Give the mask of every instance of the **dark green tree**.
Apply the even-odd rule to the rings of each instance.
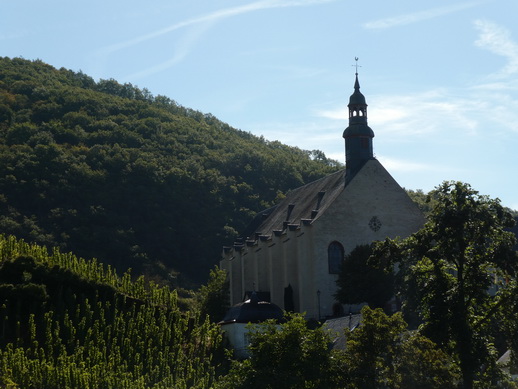
[[[350,385],[345,387],[353,389],[400,388],[440,389],[455,388],[458,381],[458,369],[450,357],[439,349],[433,342],[421,335],[406,331],[407,325],[400,312],[388,317],[381,309],[371,309],[365,306],[362,310],[362,322],[360,327],[348,333],[345,352],[346,364]]]
[[[334,297],[343,304],[357,304],[367,302],[371,308],[383,308],[388,300],[394,295],[394,279],[393,272],[388,270],[374,262],[369,260],[372,253],[372,249],[370,245],[359,245],[350,252],[345,258],[337,282],[338,289]]]
[[[362,322],[359,328],[347,334],[346,352],[347,368],[351,377],[353,388],[375,389],[386,383],[391,388],[396,381],[395,360],[399,336],[406,328],[406,324],[399,313],[389,317],[380,309],[373,310],[365,306],[362,310]]]
[[[202,286],[197,293],[197,299],[202,318],[208,315],[209,319],[213,322],[218,322],[223,319],[223,318],[230,306],[230,296],[229,283],[227,279],[227,271],[220,269],[216,266],[211,270],[207,285]]]
[[[433,191],[425,193],[420,189],[417,190],[406,190],[407,193],[412,200],[419,208],[425,215],[428,215],[433,208],[435,200],[434,196],[435,192]]]
[[[498,378],[498,369],[494,368],[497,355],[494,349],[490,316],[500,307],[504,306],[505,301],[509,302],[510,288],[513,284],[518,264],[515,249],[515,236],[506,230],[514,225],[514,220],[498,200],[481,195],[467,184],[459,182],[445,182],[434,190],[435,203],[427,222],[421,230],[402,241],[388,240],[377,247],[377,257],[387,260],[387,265],[392,269],[397,263],[400,292],[405,300],[404,308],[407,314],[413,315],[422,323],[420,329],[422,333],[459,360],[462,373],[463,388],[472,388],[477,380],[491,386]]]
[[[267,322],[254,326],[250,334],[251,341],[250,346],[251,357],[243,361],[234,361],[229,374],[221,378],[218,389],[254,388],[260,389],[337,388],[343,388],[346,384],[345,367],[343,363],[343,354],[330,349],[330,339],[327,333],[321,328],[309,329],[303,317],[299,314],[288,314],[287,322],[279,325],[272,321]]]

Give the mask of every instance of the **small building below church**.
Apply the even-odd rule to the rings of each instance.
[[[373,149],[374,132],[367,124],[367,105],[356,74],[354,89],[349,101],[349,125],[344,132],[346,165],[345,169],[291,191],[286,196],[279,204],[258,214],[242,237],[230,247],[224,247],[220,267],[228,272],[230,282],[231,304],[237,304],[253,291],[260,293],[273,303],[286,310],[305,313],[307,318],[320,319],[343,314],[344,307],[333,298],[337,289],[336,282],[344,257],[358,245],[367,244],[387,238],[407,237],[421,228],[425,220],[423,215],[404,190],[374,156]]]
[[[284,313],[282,309],[276,305],[267,301],[262,301],[257,293],[252,293],[249,299],[245,301],[232,306],[226,314],[222,321],[218,323],[223,331],[226,339],[232,348],[236,359],[244,359],[249,357],[249,353],[248,349],[249,341],[248,334],[250,329],[248,325],[260,323],[272,319],[279,323],[284,320]]]

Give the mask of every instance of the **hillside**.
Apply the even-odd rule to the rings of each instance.
[[[111,80],[96,81],[81,72],[54,68],[40,61],[0,58],[0,232],[50,247],[56,246],[85,258],[96,258],[115,267],[121,272],[128,268],[174,285],[181,280],[203,282],[209,270],[218,260],[221,246],[230,241],[243,229],[257,211],[270,206],[287,191],[337,170],[339,163],[328,159],[318,150],[311,152],[267,140],[233,128],[213,116],[183,107],[165,96],[153,96],[149,91]]]
[[[112,268],[93,261],[86,261],[71,254],[64,254],[55,250],[49,253],[45,248],[0,235],[0,387],[79,388],[140,388],[144,387],[167,388],[206,388],[214,376],[216,363],[212,358],[220,350],[221,336],[217,326],[201,320],[195,310],[180,309],[177,293],[168,288],[146,283],[142,276],[133,282],[129,274],[119,277]]]

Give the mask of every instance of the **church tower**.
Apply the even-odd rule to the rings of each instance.
[[[356,77],[354,87],[354,92],[350,97],[348,106],[349,110],[349,125],[342,134],[345,140],[346,158],[346,185],[358,172],[368,160],[374,159],[373,148],[373,141],[374,133],[367,123],[367,104],[364,96],[360,91],[360,87],[358,79],[358,74],[356,71]]]
[[[229,277],[231,304],[240,304],[255,291],[263,300],[271,302],[286,310],[305,313],[306,318],[318,319],[354,310],[360,307],[342,305],[336,300],[337,280],[341,263],[344,257],[358,246],[397,237],[405,238],[419,230],[425,222],[423,214],[406,192],[374,156],[373,149],[374,133],[367,123],[367,101],[361,92],[356,69],[354,91],[349,100],[349,124],[343,133],[346,151],[346,168],[289,191],[278,204],[259,213],[244,232],[241,239],[236,240],[233,245],[224,247],[220,267],[226,270]],[[236,338],[244,339],[241,332]]]

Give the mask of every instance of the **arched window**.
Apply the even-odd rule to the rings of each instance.
[[[328,247],[328,268],[330,274],[339,274],[341,270],[342,263],[344,258],[344,249],[342,245],[338,242],[334,241]]]

